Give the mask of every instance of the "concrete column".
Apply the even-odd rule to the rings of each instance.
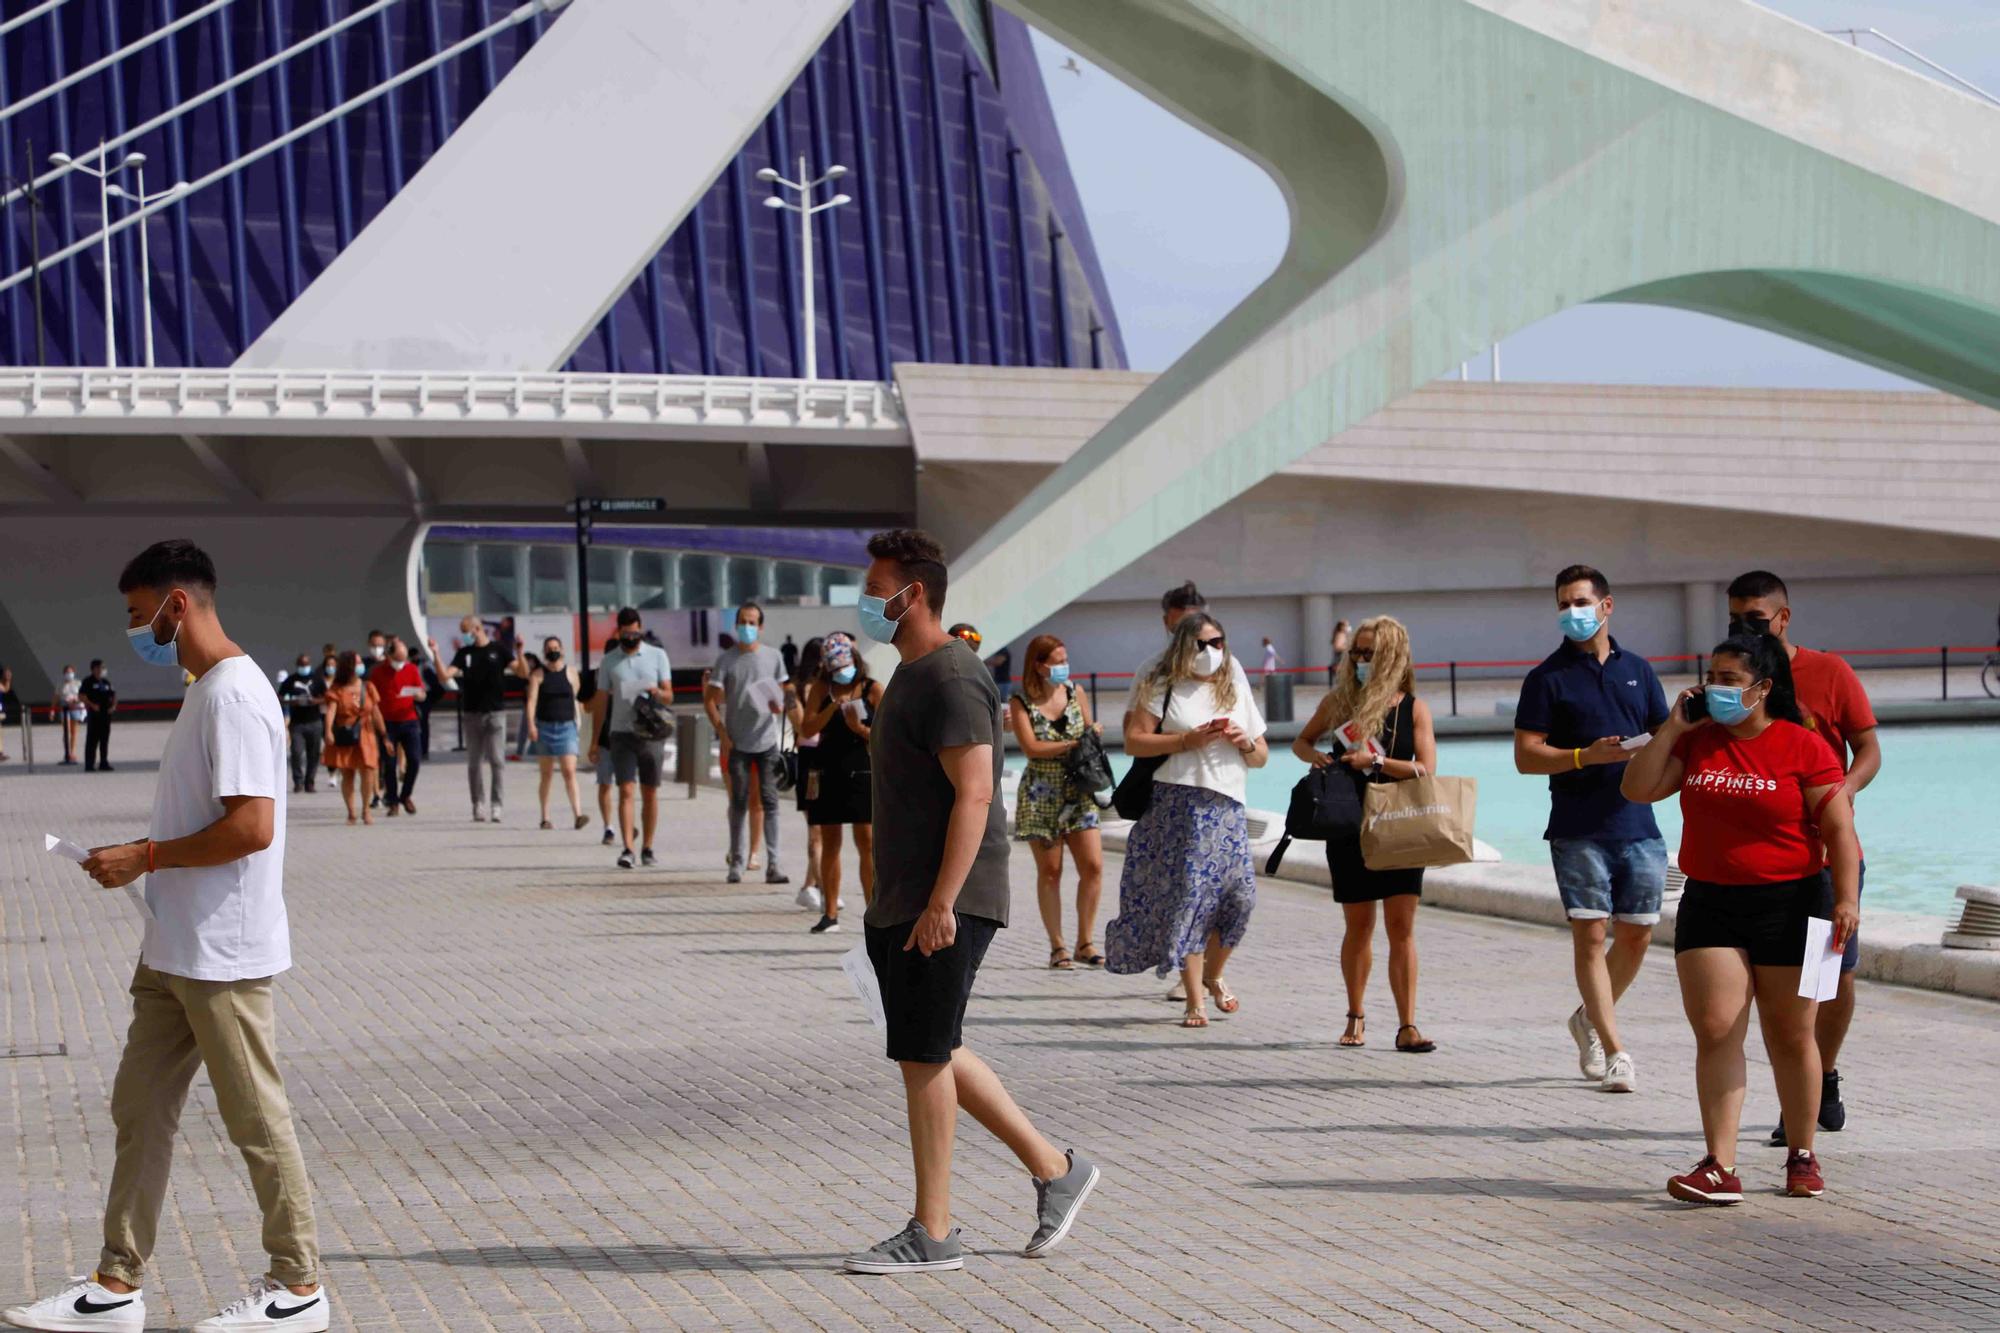
[[[1725,634],[1727,625],[1727,606],[1721,583],[1713,581],[1686,582],[1682,586],[1683,625],[1683,653],[1706,655]]]
[[[1334,598],[1330,593],[1306,593],[1299,598],[1300,621],[1303,640],[1295,666],[1325,666],[1330,656],[1330,643],[1335,622]]]

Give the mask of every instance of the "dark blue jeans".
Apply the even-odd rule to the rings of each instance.
[[[386,744],[381,758],[382,778],[381,792],[384,803],[395,804],[410,800],[421,765],[422,749],[421,724],[416,720],[386,723]],[[401,787],[398,787],[399,759],[401,763]]]

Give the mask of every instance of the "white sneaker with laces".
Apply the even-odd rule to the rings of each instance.
[[[1602,1081],[1606,1072],[1606,1055],[1600,1039],[1590,1022],[1583,1007],[1579,1006],[1567,1020],[1567,1029],[1578,1047],[1580,1068],[1583,1078]]]
[[[1636,1073],[1634,1059],[1628,1052],[1620,1051],[1609,1058],[1600,1087],[1602,1091],[1610,1093],[1631,1093],[1636,1091]]]
[[[824,905],[820,889],[812,885],[803,885],[795,896],[795,904],[802,909],[818,912],[823,911]]]
[[[284,1285],[266,1275],[255,1280],[247,1294],[227,1306],[216,1315],[195,1325],[193,1333],[241,1333],[245,1330],[280,1330],[284,1333],[325,1333],[331,1323],[324,1285],[308,1296],[295,1295]]]
[[[78,1275],[59,1293],[30,1304],[13,1306],[0,1313],[0,1319],[17,1328],[76,1333],[100,1333],[105,1330],[120,1333],[141,1333],[146,1323],[142,1291],[113,1293],[88,1276]]]

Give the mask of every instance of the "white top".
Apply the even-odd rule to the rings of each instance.
[[[636,651],[628,654],[619,646],[606,653],[600,664],[598,674],[599,687],[610,691],[611,706],[609,730],[613,733],[634,731],[636,700],[638,695],[654,688],[671,686],[671,664],[666,650],[655,644],[643,642]]]
[[[1236,685],[1234,706],[1226,712],[1218,708],[1209,681],[1181,681],[1172,688],[1172,709],[1167,711],[1160,730],[1167,735],[1192,731],[1224,715],[1239,725],[1250,740],[1262,737],[1267,727],[1242,670],[1232,659]],[[1222,794],[1241,804],[1246,802],[1248,762],[1241,750],[1219,736],[1198,749],[1170,755],[1155,773],[1154,781],[1201,788]],[[1161,719],[1165,701],[1157,691],[1144,707],[1148,715]]]
[[[141,962],[162,973],[200,980],[229,981],[268,977],[291,967],[288,922],[282,891],[288,773],[285,719],[272,684],[247,655],[223,659],[189,687],[162,754],[149,832],[155,842],[183,837],[207,827],[225,815],[222,797],[266,797],[275,803],[271,846],[223,866],[159,870],[146,877],[146,900],[154,919],[146,925]]]

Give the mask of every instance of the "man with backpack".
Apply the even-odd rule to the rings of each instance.
[[[671,665],[664,647],[646,641],[639,611],[627,606],[616,614],[618,650],[610,654],[599,667],[598,686],[605,694],[610,719],[608,745],[618,792],[619,823],[623,847],[617,863],[622,868],[656,865],[653,843],[658,823],[658,792],[663,768],[666,731],[662,717],[672,703]],[[635,785],[640,789],[643,836],[635,863],[634,841]],[[601,746],[593,742],[589,759],[595,764]]]

